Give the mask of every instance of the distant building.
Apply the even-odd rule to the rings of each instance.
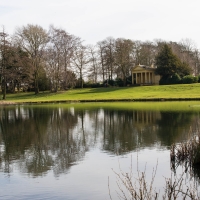
[[[153,66],[138,65],[132,68],[132,84],[135,85],[158,85],[161,77],[160,75],[156,75],[155,72],[156,68],[152,65]]]

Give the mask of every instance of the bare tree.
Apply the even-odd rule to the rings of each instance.
[[[195,54],[198,52],[194,52],[197,50],[195,43],[191,39],[185,38],[187,39],[182,39],[179,44],[181,47],[181,60],[186,63],[190,66],[192,70],[194,75],[197,75],[197,69],[196,71],[197,65],[197,60],[198,62],[197,55],[199,54]]]
[[[14,36],[15,40],[17,43],[22,49],[23,50],[27,52],[32,61],[32,64],[34,68],[34,81],[35,93],[36,95],[39,91],[38,82],[39,70],[42,65],[43,60],[44,56],[44,52],[46,45],[49,40],[47,32],[41,26],[28,24],[28,25],[17,29]]]
[[[181,61],[181,62],[186,64],[190,67],[193,74],[193,75],[197,76],[199,73],[199,69],[200,65],[199,60],[199,52],[197,48],[196,47],[195,43],[190,39],[182,39],[179,43],[170,41],[168,44],[171,48],[173,52],[173,53],[177,55]]]
[[[195,68],[193,69],[195,69],[194,72],[194,73],[196,76],[200,74],[200,53],[198,49],[196,47],[193,52],[193,54],[194,62],[193,60]]]
[[[143,64],[140,57],[141,53],[140,55],[141,45],[142,42],[138,40],[136,41],[134,41],[133,53],[134,59],[134,65],[136,65]]]
[[[115,46],[115,39],[111,37],[109,37],[105,40],[106,46],[105,50],[106,56],[106,66],[108,75],[108,79],[111,80],[113,79],[113,77],[115,69],[115,60],[114,56]]]
[[[140,64],[147,65],[145,66],[150,66],[154,64],[155,60],[156,50],[156,46],[152,43],[154,42],[148,41],[144,42],[141,43],[140,54]]]
[[[98,61],[100,68],[99,70],[102,77],[102,81],[104,82],[106,78],[106,63],[105,48],[106,48],[105,41],[100,41],[102,42],[98,42],[97,44],[97,48],[98,60],[100,61]]]
[[[97,83],[98,75],[99,68],[98,63],[97,51],[96,50],[94,46],[88,46],[89,57],[90,61],[89,71],[89,75],[88,76],[90,80],[92,80],[93,83]]]
[[[126,79],[130,74],[131,68],[133,65],[134,64],[133,53],[134,44],[133,41],[120,38],[116,40],[115,47],[115,64],[116,64],[118,68],[118,72],[119,72],[122,79],[124,83],[124,87],[126,84]]]
[[[57,78],[58,78],[57,62],[57,58],[56,53],[52,47],[47,47],[47,48],[45,52],[45,59],[46,61],[45,66],[45,70],[50,81],[50,86],[51,92],[55,91],[55,92],[57,91],[58,83],[57,84],[58,80]]]
[[[83,87],[83,77],[86,73],[86,71],[87,65],[90,61],[88,53],[88,51],[87,47],[82,45],[81,43],[79,46],[77,46],[74,52],[73,59],[73,64],[76,71],[79,76],[80,86],[82,89]]]
[[[71,71],[71,63],[74,50],[77,45],[78,41],[79,43],[79,38],[76,37],[67,33],[65,30],[56,28],[55,27],[51,25],[50,28],[49,32],[50,40],[46,53],[46,60],[47,64],[46,66],[46,70],[50,79],[51,79],[52,91],[53,91],[57,92],[58,88],[58,87],[66,89],[69,84],[70,80],[66,80],[71,77],[73,81],[74,80],[74,76],[70,76],[74,73],[69,72]]]

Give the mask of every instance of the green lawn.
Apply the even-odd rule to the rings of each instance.
[[[172,85],[150,86],[127,87],[123,88],[114,87],[106,88],[96,88],[78,89],[74,89],[62,92],[54,93],[45,92],[43,93],[39,93],[38,95],[34,95],[31,91],[30,93],[25,93],[7,94],[6,101],[13,102],[36,102],[69,101],[102,101],[107,100],[111,101],[124,100],[155,100],[164,99],[168,100],[179,99],[200,99],[200,83],[196,84],[186,84]]]

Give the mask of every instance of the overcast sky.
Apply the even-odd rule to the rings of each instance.
[[[110,36],[117,38],[122,38],[145,41],[147,40],[160,39],[179,42],[182,39],[190,39],[194,41],[199,49],[200,47],[200,0],[116,0],[0,0],[0,25],[4,25],[6,32],[13,34],[16,27],[20,27],[29,24],[37,24],[48,30],[50,24],[52,24],[56,27],[65,29],[69,33],[79,37],[87,44],[94,44]]]

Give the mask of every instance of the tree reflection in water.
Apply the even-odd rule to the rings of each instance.
[[[12,172],[14,166],[23,173],[27,173],[33,176],[41,176],[46,174],[49,170],[53,170],[56,176],[62,173],[67,173],[71,166],[76,164],[84,159],[86,152],[93,148],[98,148],[111,154],[125,154],[138,149],[146,147],[151,148],[167,148],[173,143],[185,138],[191,126],[195,125],[194,121],[197,120],[198,113],[184,113],[152,111],[109,109],[98,108],[94,109],[82,109],[66,108],[58,105],[53,107],[49,107],[40,105],[42,106],[14,106],[0,108],[1,117],[0,124],[0,142],[1,146],[0,157],[0,170],[8,173]]]
[[[79,137],[73,133],[73,127],[77,124],[78,116],[68,111],[64,111],[61,109],[49,109],[41,107],[39,108],[34,108],[14,107],[12,108],[3,108],[1,111],[1,116],[3,116],[1,120],[1,128],[2,144],[4,144],[4,150],[1,156],[1,169],[5,172],[10,172],[13,166],[12,164],[17,161],[20,171],[24,173],[28,173],[34,176],[42,175],[52,168],[56,174],[67,172],[70,166],[83,157],[87,148],[83,143],[84,138],[80,135]]]

